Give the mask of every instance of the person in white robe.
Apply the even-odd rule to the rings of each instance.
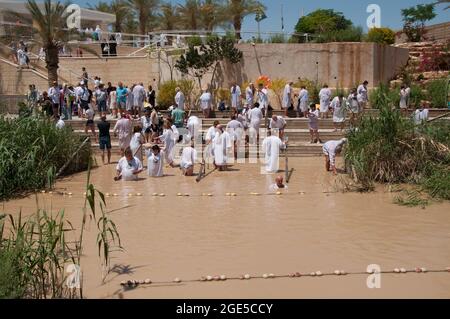
[[[132,151],[133,156],[137,157],[141,162],[143,161],[142,152],[142,144],[144,144],[144,139],[145,139],[142,133],[142,130],[140,126],[137,126],[133,128],[133,135],[130,142],[130,148]]]
[[[205,89],[199,99],[200,103],[200,105],[203,115],[205,118],[209,118],[210,116],[212,97],[210,92],[206,89]]]
[[[123,156],[124,150],[128,147],[129,147],[131,139],[132,123],[128,116],[128,114],[125,114],[125,116],[119,119],[116,123],[113,130],[114,134],[114,137],[118,135],[119,141],[119,147]]]
[[[202,121],[196,116],[190,116],[187,121],[187,127],[188,133],[186,137],[187,142],[188,141],[191,141],[192,139],[196,140],[200,137],[199,132],[202,126]]]
[[[138,179],[138,174],[142,172],[143,169],[141,161],[136,157],[133,156],[131,150],[128,146],[124,152],[124,156],[120,159],[116,167],[117,176],[113,180],[119,180],[121,179],[125,181],[133,181]]]
[[[292,88],[293,82],[290,82],[285,85],[282,98],[282,107],[284,111],[285,116],[287,117],[288,116],[288,112],[289,106],[290,108],[292,104],[293,90]]]
[[[308,110],[309,104],[308,106],[309,100],[309,93],[306,89],[306,86],[302,86],[300,91],[299,93],[298,104],[297,113],[298,111],[298,116],[301,117],[301,116],[306,117],[306,114]]]
[[[133,93],[134,85],[132,85],[131,88],[127,87],[126,105],[126,109],[129,113],[131,116],[133,113],[133,106],[134,98]]]
[[[271,135],[271,131],[269,129],[268,135],[263,141],[262,146],[262,150],[265,155],[265,173],[276,173],[279,169],[279,155],[280,149],[285,149],[286,145],[279,137],[275,135]]]
[[[328,115],[332,93],[330,89],[329,90],[328,85],[325,84],[319,93],[320,105],[320,117],[323,118],[328,118]]]
[[[197,151],[193,148],[194,144],[192,143],[189,147],[184,147],[182,153],[181,157],[180,168],[182,172],[182,175],[187,176],[192,176],[194,172],[194,166],[197,159]]]
[[[249,128],[249,134],[252,145],[256,142],[255,138],[258,139],[259,137],[259,131],[262,119],[263,119],[263,115],[258,102],[256,102],[248,113],[249,123],[250,121]]]
[[[367,86],[369,82],[368,81],[364,81],[361,85],[358,86],[357,91],[357,98],[359,103],[360,109],[359,107],[359,112],[362,113],[367,106],[368,100],[368,90]]]
[[[164,162],[164,153],[160,148],[158,145],[153,145],[151,148],[146,150],[147,160],[147,170],[148,176],[155,177],[160,177],[164,176],[163,170]]]
[[[236,114],[241,107],[241,90],[239,86],[235,83],[234,83],[231,88],[230,90],[231,94],[231,107],[235,110]]]
[[[401,112],[403,115],[407,115],[410,90],[407,89],[405,85],[402,85],[400,91],[399,96],[400,94],[400,102],[399,104]]]
[[[333,121],[335,129],[334,128],[335,133],[338,129],[338,127],[341,131],[345,128],[344,127],[346,116],[347,101],[343,94],[341,93],[333,99],[331,103],[331,107],[333,110]]]
[[[428,119],[429,110],[428,109],[426,104],[424,104],[415,110],[415,111],[413,115],[414,122],[416,125],[420,125],[426,123]]]
[[[212,159],[213,158],[212,147],[212,142],[217,132],[217,126],[221,123],[217,120],[215,120],[212,126],[208,128],[208,129],[205,135],[205,143],[206,145],[204,153],[206,158],[206,160]]]
[[[327,142],[323,145],[323,152],[325,156],[325,167],[327,172],[331,171],[336,175],[337,173],[335,161],[337,155],[341,153],[343,147],[347,142],[347,138],[343,138],[339,140],[331,140]]]
[[[146,93],[142,82],[135,86],[134,86],[132,94],[133,98],[133,116],[136,117],[141,116],[141,112],[144,106],[145,96],[146,98]]]
[[[174,162],[174,156],[175,138],[175,134],[173,130],[168,121],[166,121],[165,120],[163,133],[159,138],[164,144],[164,151],[165,161],[172,167],[174,167],[173,160]]]
[[[269,123],[269,129],[274,130],[276,130],[280,139],[283,139],[284,137],[284,132],[287,124],[285,119],[281,116],[273,115]],[[274,134],[274,132],[271,133]]]
[[[212,148],[214,159],[214,166],[220,170],[226,170],[228,162],[228,155],[232,147],[232,140],[228,132],[224,131],[222,125],[218,125],[216,128],[216,134],[212,142]]]
[[[239,121],[238,121],[236,116],[234,113],[231,117],[231,120],[227,123],[226,130],[230,135],[232,141],[234,145],[234,157],[237,161],[238,155],[238,151],[240,147],[242,141],[242,137],[244,133],[244,128],[243,124]]]
[[[260,83],[256,95],[256,99],[263,116],[264,116],[266,111],[267,111],[269,103],[268,90],[264,87],[262,83]]]
[[[184,110],[185,98],[184,93],[181,91],[180,87],[177,87],[175,91],[176,91],[176,94],[174,98],[176,106],[181,110]]]
[[[247,108],[251,107],[254,103],[255,88],[253,83],[249,83],[248,87],[245,90],[245,99],[246,106]]]
[[[351,113],[350,121],[350,125],[354,127],[357,123],[358,118],[359,114],[359,103],[357,97],[357,91],[354,87],[354,89],[352,89],[348,98],[347,99],[348,107]]]

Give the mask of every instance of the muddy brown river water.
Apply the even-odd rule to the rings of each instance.
[[[122,280],[149,278],[154,281],[171,281],[175,278],[190,279],[224,274],[229,277],[243,274],[260,275],[264,273],[287,274],[294,272],[332,272],[336,269],[352,272],[364,272],[369,264],[378,264],[382,271],[402,267],[413,270],[416,266],[431,269],[444,269],[450,266],[450,203],[435,203],[425,209],[400,207],[392,203],[395,193],[389,193],[384,186],[369,194],[347,193],[336,192],[336,177],[323,172],[323,158],[290,158],[290,166],[295,169],[288,189],[281,195],[251,196],[249,192],[268,193],[275,175],[261,175],[259,164],[235,165],[230,172],[214,172],[197,184],[194,177],[182,177],[177,169],[165,169],[166,177],[158,179],[149,178],[144,174],[142,180],[135,182],[113,182],[115,165],[102,166],[92,171],[92,181],[98,189],[105,193],[118,193],[118,197],[107,197],[107,210],[113,210],[111,217],[117,225],[125,251],[113,253],[112,263],[116,270],[109,274],[105,283],[101,284],[101,270],[95,243],[96,230],[93,222],[88,227],[82,264],[85,296],[89,298],[117,298]],[[402,274],[381,274],[381,288],[369,289],[366,284],[367,274],[340,276],[239,280],[219,282],[202,282],[171,284],[155,284],[122,292],[124,298],[406,298],[450,298],[450,273]],[[86,172],[62,179],[56,184],[57,189],[73,193],[72,197],[57,195],[39,194],[3,203],[3,211],[16,214],[21,208],[24,213],[35,212],[37,198],[39,207],[54,210],[64,209],[67,217],[75,226],[81,223]],[[142,192],[143,197],[126,196],[130,193]],[[153,197],[154,192],[165,193],[165,197]],[[189,193],[190,197],[178,197],[176,193]],[[224,196],[233,191],[237,196]],[[211,197],[200,196],[211,192]]]

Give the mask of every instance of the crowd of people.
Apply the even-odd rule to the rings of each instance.
[[[326,84],[319,92],[320,106],[310,102],[309,93],[306,87],[302,86],[298,94],[294,94],[292,82],[287,83],[283,92],[282,105],[284,116],[272,115],[267,88],[260,82],[256,88],[252,82],[243,90],[234,82],[230,89],[231,110],[229,122],[223,126],[216,120],[203,137],[199,132],[202,121],[195,115],[190,116],[191,105],[187,105],[185,95],[178,86],[174,92],[173,103],[164,119],[156,104],[156,93],[151,85],[145,90],[143,82],[127,86],[120,82],[114,87],[110,81],[105,87],[100,77],[91,78],[83,67],[79,84],[75,86],[54,82],[52,87],[40,95],[32,84],[27,98],[31,109],[40,109],[45,114],[54,118],[58,128],[64,128],[64,120],[71,119],[75,115],[86,120],[85,133],[93,136],[102,151],[102,159],[104,164],[111,163],[111,148],[110,125],[107,119],[108,112],[117,121],[112,131],[118,137],[120,150],[122,157],[117,166],[117,179],[135,179],[142,170],[144,156],[147,161],[148,175],[153,176],[163,176],[163,164],[173,167],[178,166],[184,175],[190,176],[194,174],[194,164],[199,161],[194,143],[200,135],[200,143],[206,146],[204,154],[220,170],[226,170],[231,161],[246,155],[242,147],[246,145],[261,145],[261,149],[264,154],[266,172],[273,173],[279,170],[278,162],[279,152],[287,147],[287,140],[285,130],[287,123],[285,119],[297,104],[297,116],[307,118],[312,143],[323,143],[319,135],[319,121],[332,115],[335,131],[344,129],[347,113],[351,112],[350,121],[351,125],[355,125],[359,115],[363,112],[368,102],[368,82],[364,81],[358,88],[353,89],[347,98],[341,92],[334,97]],[[347,140],[328,141],[323,146],[323,152],[326,157],[326,170],[336,172],[335,157],[340,151]],[[212,110],[212,95],[206,87],[197,102],[205,118],[209,118]],[[408,105],[409,92],[407,87],[402,87],[400,103],[401,108]],[[175,148],[178,144],[182,146],[181,161],[175,164]],[[260,144],[260,129],[266,118],[268,131]],[[427,117],[427,111],[420,110],[415,116],[421,122]],[[95,114],[100,114],[100,122],[94,123]],[[88,86],[93,83],[92,89]]]

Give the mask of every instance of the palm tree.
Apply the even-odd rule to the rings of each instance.
[[[199,0],[186,0],[184,5],[178,4],[178,11],[180,15],[180,21],[183,27],[188,30],[197,30],[201,28],[200,16],[201,4]]]
[[[227,8],[229,19],[233,25],[234,29],[235,29],[236,39],[241,39],[241,31],[243,20],[246,16],[257,13],[262,10],[266,10],[266,8],[263,4],[256,0],[228,0]]]
[[[226,8],[223,0],[204,0],[200,7],[200,20],[203,28],[210,32],[214,30],[216,27],[221,25],[225,23],[227,19],[226,14]]]
[[[127,3],[130,8],[132,8],[136,15],[139,22],[139,31],[142,35],[146,34],[148,24],[151,16],[154,16],[154,12],[158,9],[159,4],[159,0],[127,0]]]
[[[77,30],[68,30],[64,28],[68,17],[70,13],[66,11],[67,4],[61,4],[59,1],[53,4],[51,0],[45,0],[43,4],[43,11],[35,0],[27,0],[26,7],[30,13],[34,30],[36,32],[36,36],[31,40],[36,44],[41,45],[45,52],[45,61],[48,74],[48,82],[50,87],[54,81],[58,81],[59,54],[59,50],[64,46],[70,45],[68,41],[80,36]],[[95,52],[91,49],[83,46],[84,49],[89,52]]]
[[[434,3],[432,4],[435,5],[441,4],[448,3],[446,4],[450,3],[450,0],[439,0]],[[443,9],[446,10],[450,8],[450,5],[448,5],[448,6]]]
[[[180,17],[176,6],[174,6],[170,3],[163,3],[160,7],[161,14],[160,12],[159,17],[159,28],[163,30],[175,30],[178,25],[178,24]]]
[[[127,5],[124,0],[115,0],[110,3],[105,2],[101,1],[95,6],[88,5],[90,9],[103,12],[110,13],[115,15],[116,20],[114,24],[114,32],[122,32],[126,23],[127,19],[130,15]]]

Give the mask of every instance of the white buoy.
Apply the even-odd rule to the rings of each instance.
[[[110,193],[106,193],[105,196],[108,197],[110,196]]]
[[[400,273],[400,269],[396,268],[392,271],[394,271],[394,273]]]
[[[182,196],[182,193],[177,193],[177,196]]]
[[[421,272],[425,272],[423,273],[427,272],[427,269],[424,267],[422,267],[421,270]]]
[[[71,196],[74,194],[71,192],[69,192],[68,195]]]
[[[142,196],[142,193],[136,193],[136,196]]]
[[[44,190],[42,190],[41,193],[46,193],[46,191]]]
[[[146,283],[144,284],[151,284],[152,283],[150,279],[148,278],[147,279],[146,278],[144,282]]]
[[[184,194],[185,197],[189,197],[191,195],[187,193]]]
[[[251,276],[249,274],[245,274],[244,277],[246,280],[251,279]]]
[[[315,275],[316,273],[316,276],[322,276],[322,272],[320,271],[316,271]]]
[[[227,193],[224,195],[228,196],[231,196],[231,193]]]
[[[237,196],[237,194],[235,193],[231,193],[231,196]]]
[[[128,283],[126,281],[122,281],[121,280],[120,285],[124,286]]]
[[[267,276],[270,278],[275,278],[275,275],[272,273],[271,273]]]
[[[277,193],[276,191],[276,195],[282,195],[282,193],[278,191]]]
[[[208,281],[212,281],[213,277],[209,275],[206,277],[207,282]]]
[[[166,195],[164,193],[160,193],[159,195],[160,197],[164,197]]]
[[[334,273],[336,275],[341,275],[341,274],[340,270],[335,270]]]
[[[119,195],[116,193],[114,193],[113,196],[116,197]]]
[[[220,280],[224,281],[228,279],[227,278],[225,275],[221,275],[220,278]]]
[[[317,274],[315,272],[311,272],[310,274],[311,276],[315,276]]]
[[[208,193],[208,194],[206,195],[210,197],[214,195],[210,193]]]
[[[181,281],[181,279],[177,277],[177,279],[176,277],[173,281],[176,283],[180,283]]]
[[[128,195],[129,197],[133,196],[133,193],[129,193]]]
[[[267,274],[263,274],[262,276],[265,280],[266,279],[269,277]]]
[[[402,273],[406,273],[408,271],[404,268],[400,268],[400,272]]]

